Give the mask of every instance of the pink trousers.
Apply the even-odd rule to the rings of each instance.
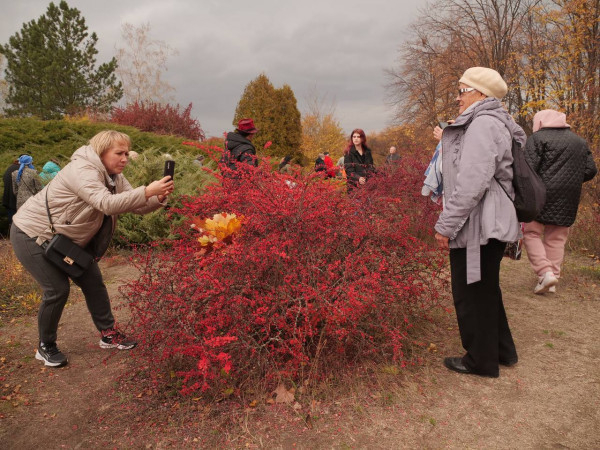
[[[538,276],[543,276],[547,271],[552,271],[557,278],[560,277],[560,271],[564,256],[564,249],[567,239],[569,231],[569,227],[550,225],[545,225],[534,221],[529,223],[524,223],[523,241],[528,257],[533,269]]]

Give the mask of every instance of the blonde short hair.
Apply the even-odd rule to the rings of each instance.
[[[89,144],[96,152],[100,157],[104,151],[112,147],[117,142],[123,143],[127,144],[128,150],[131,148],[131,142],[130,138],[127,134],[113,130],[105,130],[100,132],[90,139]]]

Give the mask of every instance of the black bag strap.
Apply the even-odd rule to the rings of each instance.
[[[53,225],[53,223],[51,217],[50,211],[48,203],[48,188],[46,188],[45,199],[46,208],[49,221],[50,225],[50,229],[52,233],[52,234],[56,234],[56,231]]]
[[[493,177],[500,186],[505,193],[509,200],[514,203],[514,201],[510,196],[507,191],[499,180],[495,176]]]

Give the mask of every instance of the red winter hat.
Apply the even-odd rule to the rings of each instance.
[[[238,123],[237,129],[240,131],[251,134],[257,133],[259,130],[255,128],[255,127],[254,123],[252,119],[241,119]]]

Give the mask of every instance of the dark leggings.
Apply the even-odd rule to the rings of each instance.
[[[28,236],[14,224],[11,226],[10,238],[14,252],[21,263],[39,284],[43,291],[42,298],[38,314],[38,325],[40,341],[46,343],[56,342],[58,325],[70,291],[70,284],[69,277],[45,258],[41,247],[36,244],[36,239]],[[114,322],[107,290],[97,263],[93,263],[81,277],[73,278],[73,282],[81,288],[94,323],[99,331],[114,327]]]

